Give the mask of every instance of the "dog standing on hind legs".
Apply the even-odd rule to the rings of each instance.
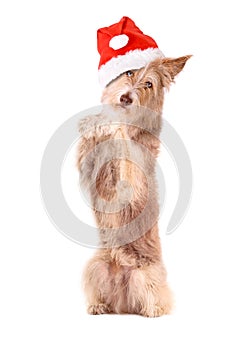
[[[105,87],[102,96],[103,107],[100,114],[87,117],[80,122],[79,127],[82,137],[78,147],[78,166],[82,186],[90,192],[93,210],[99,230],[101,247],[89,262],[84,273],[84,286],[90,314],[121,313],[137,314],[149,317],[154,317],[169,314],[172,308],[172,295],[166,280],[166,272],[162,259],[157,220],[159,211],[155,175],[156,160],[159,150],[159,135],[161,127],[164,90],[169,88],[175,77],[183,68],[186,62],[192,56],[185,56],[175,59],[165,58],[153,39],[143,34],[130,18],[123,17],[120,22],[107,28],[103,28],[98,31],[98,46],[100,54],[110,57],[106,52],[106,35],[108,38],[109,52],[114,49],[115,56],[105,63],[105,57],[100,57],[104,63],[99,67],[100,79]],[[131,45],[132,38],[138,42],[139,50]]]

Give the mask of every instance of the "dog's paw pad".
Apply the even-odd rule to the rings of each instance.
[[[87,310],[89,314],[96,315],[110,313],[109,307],[105,304],[98,304],[94,305],[90,305]]]

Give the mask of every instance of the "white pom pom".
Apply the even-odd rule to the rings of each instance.
[[[129,40],[129,37],[127,35],[123,34],[115,36],[110,40],[109,45],[109,46],[115,50],[117,50],[126,46]]]

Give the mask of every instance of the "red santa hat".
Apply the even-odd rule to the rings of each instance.
[[[119,22],[108,27],[101,28],[97,32],[98,51],[100,55],[99,70],[99,80],[102,87],[104,87],[120,75],[128,70],[139,69],[146,66],[150,62],[160,57],[165,57],[159,49],[157,44],[153,38],[144,34],[129,17],[123,17]]]

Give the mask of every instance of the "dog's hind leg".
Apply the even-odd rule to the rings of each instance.
[[[172,307],[172,294],[167,284],[166,279],[166,273],[163,267],[155,265],[150,265],[142,268],[134,269],[131,274],[129,281],[128,288],[128,303],[129,313],[139,314],[146,317],[156,317],[161,316],[165,314],[170,314]]]
[[[87,310],[89,314],[102,314],[111,312],[110,306],[106,304],[107,295],[111,289],[110,287],[109,270],[109,264],[103,260],[98,256],[94,256],[88,263],[84,272],[84,287],[85,293],[87,298],[88,306]]]

